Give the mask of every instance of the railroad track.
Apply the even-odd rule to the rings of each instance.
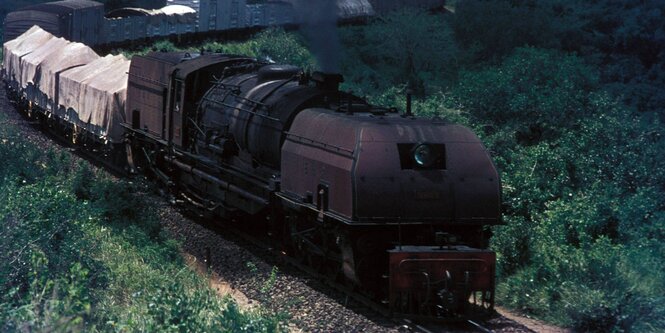
[[[475,332],[490,333],[494,331],[484,326],[478,321],[471,319],[438,323],[423,323],[409,319],[401,318],[392,318],[387,308],[365,296],[342,284],[331,280],[327,276],[304,264],[298,259],[278,251],[266,240],[234,227],[232,223],[216,223],[212,221],[198,218],[198,222],[218,233],[230,233],[264,252],[264,255],[297,269],[316,279],[336,291],[346,295],[344,306],[376,322],[391,323],[409,332],[422,333],[461,332]],[[205,261],[210,262],[209,258]]]
[[[270,245],[269,240],[258,237],[233,226],[233,223],[219,223],[201,218],[195,214],[188,213],[187,215],[206,227],[218,233],[230,233],[264,251],[266,256],[293,267],[320,281],[336,291],[346,295],[344,306],[376,322],[391,323],[410,332],[428,333],[458,331],[465,332],[473,331],[478,332],[493,332],[474,321],[470,320],[453,324],[457,326],[461,324],[466,327],[457,327],[451,328],[451,324],[442,324],[420,323],[407,319],[391,318],[388,309],[365,296],[342,284],[333,281],[311,267],[304,264],[298,259],[277,251]],[[27,114],[19,112],[29,125],[38,130],[55,143],[66,149],[72,153],[86,159],[91,163],[106,170],[117,177],[125,177],[129,176],[126,171],[118,168],[113,164],[97,156],[94,152],[72,144],[69,140],[63,138],[40,122],[30,118]],[[161,196],[169,202],[173,203],[167,192],[159,189]],[[188,211],[187,207],[180,206],[180,211]],[[210,254],[208,250],[206,262],[210,262]],[[154,181],[155,186],[160,186],[158,182]]]
[[[108,172],[117,177],[127,177],[132,176],[123,168],[113,163],[109,160],[107,155],[96,148],[92,148],[87,145],[78,145],[73,143],[71,137],[65,136],[64,138],[54,127],[49,125],[45,119],[40,120],[33,113],[21,111],[21,106],[15,101],[8,98],[9,105],[25,120],[27,124],[47,137],[48,139],[80,157],[85,159],[92,164],[98,167],[102,167]],[[0,83],[3,86],[1,94],[6,94],[4,84]]]
[[[70,153],[86,160],[91,164],[103,169],[116,177],[128,177],[127,173],[117,168],[112,164],[89,151],[73,144],[69,138],[64,138],[43,123],[33,118],[26,112],[21,112],[19,107],[15,101],[5,98],[4,84],[0,89],[6,107],[11,108],[23,126],[30,128],[48,140],[50,144],[57,146]],[[176,205],[168,193],[161,187],[159,182],[153,180],[156,191],[165,203],[169,203],[191,220],[220,235],[227,235],[231,233],[246,242],[252,244],[254,248],[261,249],[263,259],[269,258],[270,261],[280,261],[317,279],[317,275],[312,269],[300,264],[296,260],[285,255],[275,255],[267,243],[236,228],[229,228],[233,223],[229,222],[222,224],[209,220],[202,219],[180,205]],[[388,320],[385,313],[379,313],[380,309],[375,307],[371,312],[367,310],[373,304],[368,300],[363,300],[359,294],[353,297],[348,297],[342,304],[348,305],[352,311],[359,312],[366,316],[373,316],[374,320]],[[219,255],[207,248],[204,261],[209,264],[212,256]],[[348,294],[348,290],[338,286],[335,290]],[[356,304],[366,304],[361,307]]]
[[[347,299],[340,302],[352,311],[356,312],[372,321],[394,322],[390,327],[403,331],[401,327],[410,332],[493,332],[494,330],[486,327],[484,323],[471,320],[453,325],[443,324],[420,323],[405,319],[390,319],[386,310],[365,297],[352,291],[348,288],[340,285],[332,285],[325,278],[318,279],[330,287],[347,295]],[[264,253],[263,258],[270,258],[269,262],[280,260],[314,277],[321,276],[312,269],[285,255],[275,256],[274,251],[269,244],[236,228],[229,228],[230,223],[224,224],[196,221],[201,225],[220,234],[231,232],[237,235],[245,241],[252,244],[256,247],[262,249]],[[15,112],[23,118],[23,123],[37,130],[57,145],[66,149],[71,152],[83,157],[90,162],[116,174],[123,173],[119,170],[112,170],[108,163],[95,159],[95,157],[80,151],[80,149],[73,148],[70,142],[44,130],[40,123],[29,119],[21,112]],[[534,332],[518,324],[514,325],[511,323],[495,329],[502,332],[507,326],[511,332]],[[15,108],[15,104],[0,96],[2,108]],[[0,94],[4,95],[4,87],[0,86]],[[333,299],[339,301],[339,297],[329,297]],[[210,251],[208,251],[208,258],[211,256]],[[330,295],[325,290],[321,292]],[[188,213],[189,218],[193,216]]]
[[[402,319],[409,332],[426,333],[455,332],[474,332],[491,333],[494,331],[473,320],[468,320],[453,324],[443,325],[444,324],[421,323],[417,323],[407,319]]]

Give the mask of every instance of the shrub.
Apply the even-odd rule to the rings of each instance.
[[[552,12],[550,6],[546,6],[554,1],[540,1],[536,3],[524,1],[494,0],[472,0],[470,1],[461,1],[457,4],[452,25],[456,40],[459,44],[462,51],[459,57],[463,62],[472,66],[479,63],[488,62],[495,63],[500,61],[517,47],[532,46],[554,48],[560,45],[557,36],[556,16]]]
[[[274,28],[266,30],[259,33],[253,38],[245,42],[237,43],[229,43],[209,42],[202,45],[202,49],[212,52],[217,52],[250,56],[265,60],[271,60],[275,62],[295,65],[307,70],[313,70],[315,66],[313,57],[304,45],[302,37],[294,33],[288,33],[281,29]]]
[[[69,154],[50,151],[45,154],[30,143],[24,141],[10,126],[0,127],[0,157],[5,162],[0,165],[0,221],[4,227],[0,231],[0,331],[180,331],[260,331],[269,332],[281,330],[287,318],[260,311],[240,311],[231,299],[221,299],[206,285],[205,280],[185,266],[181,258],[179,245],[163,232],[155,213],[141,196],[146,190],[142,185],[95,175],[85,163],[72,164]]]
[[[498,253],[500,280],[498,291],[500,302],[582,331],[617,332],[657,331],[665,326],[660,318],[663,283],[662,260],[665,249],[661,243],[665,205],[665,173],[660,166],[665,134],[658,118],[636,115],[603,91],[596,70],[577,57],[550,50],[519,47],[498,66],[463,71],[452,95],[453,105],[458,105],[493,153],[502,175],[504,201],[509,204],[504,217],[507,225],[495,227],[491,245]]]
[[[598,87],[598,78],[593,68],[588,66],[578,57],[563,54],[557,51],[531,48],[519,48],[498,67],[491,67],[483,70],[463,71],[460,75],[460,81],[453,91],[462,108],[477,117],[504,131],[515,130],[518,141],[529,144],[558,137],[563,129],[576,127],[582,119],[599,113],[605,106],[603,97],[594,92]]]
[[[79,200],[87,200],[91,198],[93,194],[93,187],[94,175],[90,167],[84,162],[79,162],[77,170],[72,181],[73,192]]]
[[[95,298],[92,291],[106,285],[105,271],[102,265],[87,253],[81,252],[81,248],[93,252],[96,246],[86,239],[81,224],[86,212],[78,208],[74,196],[67,192],[65,185],[49,180],[37,180],[34,184],[6,188],[13,193],[3,199],[0,218],[8,228],[2,234],[2,243],[7,256],[0,265],[3,280],[0,286],[0,302],[5,305],[5,312],[0,314],[5,329],[12,330],[19,327],[48,330],[80,325],[89,313],[91,305]]]
[[[432,92],[454,80],[457,70],[456,47],[451,30],[443,15],[431,15],[422,11],[411,9],[405,9],[380,18],[363,28],[346,28],[341,30],[341,38],[344,48],[342,72],[346,75],[347,86],[361,93],[373,93],[397,85],[407,85],[416,95],[424,96],[426,92]]]

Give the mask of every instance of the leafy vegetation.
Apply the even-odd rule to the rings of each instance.
[[[454,15],[406,11],[380,18],[366,26],[340,28],[343,51],[342,67],[346,78],[343,88],[368,97],[372,103],[404,107],[403,95],[408,88],[421,97],[414,104],[416,112],[424,116],[442,116],[474,128],[489,148],[502,175],[505,202],[504,225],[495,228],[491,246],[498,252],[499,276],[498,303],[581,331],[647,332],[665,330],[665,275],[662,271],[665,255],[665,172],[661,166],[665,143],[662,122],[663,45],[659,38],[664,23],[650,19],[663,6],[655,2],[593,2],[473,0],[457,3]],[[246,42],[229,44],[207,43],[204,49],[264,57],[313,69],[316,64],[300,35],[271,29]],[[620,6],[630,13],[624,21],[615,16]],[[155,48],[174,49],[172,44],[160,43]]]
[[[341,32],[341,40],[346,45],[342,67],[347,82],[346,86],[361,94],[374,94],[398,85],[407,85],[416,94],[422,96],[436,91],[449,84],[454,79],[457,68],[456,45],[448,42],[452,36],[452,30],[440,17],[426,15],[414,10],[405,10],[390,14],[368,26],[344,28]]]
[[[603,48],[601,42],[586,41],[595,34],[585,29],[599,29],[597,20],[605,20],[608,12],[618,15],[616,2],[575,3],[555,2],[465,1],[459,5],[452,23],[461,54],[458,58],[472,61],[461,67],[457,84],[451,90],[447,105],[461,110],[469,125],[475,128],[493,153],[504,182],[504,199],[509,205],[504,214],[506,225],[495,228],[492,245],[499,255],[500,283],[498,291],[500,303],[582,331],[613,332],[637,332],[660,331],[664,329],[665,274],[661,271],[665,250],[662,241],[665,237],[665,174],[660,166],[665,146],[661,121],[662,109],[657,103],[633,103],[635,90],[650,85],[637,70],[626,78],[607,74],[628,69],[623,67],[626,62],[641,62],[639,48],[617,57],[619,45]],[[657,42],[654,37],[641,32],[655,23],[616,19],[615,23],[623,27],[604,31],[604,37],[615,40],[641,38],[648,44]],[[502,41],[492,37],[496,32],[483,33],[495,20],[503,23],[511,36]],[[655,4],[647,2],[640,5],[623,2],[633,14],[653,12]],[[648,69],[656,79],[662,74],[662,58]],[[532,28],[530,19],[522,20],[526,13],[544,23],[540,30]],[[662,91],[644,97],[651,101],[657,100]],[[501,8],[500,15],[487,11],[494,6]],[[619,92],[617,85],[626,87]]]
[[[491,245],[498,253],[499,274],[498,303],[579,331],[610,332],[657,332],[665,329],[665,274],[662,270],[665,256],[665,172],[661,166],[665,147],[660,100],[664,50],[658,33],[663,25],[661,21],[616,18],[618,7],[630,9],[628,17],[652,17],[662,6],[654,2],[589,2],[484,0],[458,2],[454,15],[406,11],[380,18],[367,26],[340,28],[343,51],[342,67],[347,80],[342,87],[368,97],[374,103],[402,107],[406,89],[413,89],[420,97],[413,106],[421,116],[442,116],[474,128],[493,155],[503,179],[504,201],[507,205],[502,226],[495,227]],[[271,40],[278,45],[288,45],[278,59],[301,64],[306,47],[300,36],[273,30]],[[233,46],[257,56],[251,41]],[[635,39],[646,48],[621,46]],[[315,62],[306,61],[308,69]]]
[[[621,97],[626,104],[641,112],[651,112],[665,108],[665,93],[662,88],[665,72],[663,55],[665,23],[661,18],[665,10],[665,3],[657,0],[585,1],[546,0],[540,1],[510,0],[470,0],[458,3],[452,24],[458,44],[464,51],[461,58],[469,61],[469,66],[499,62],[515,48],[526,45],[544,48],[552,48],[578,54],[587,62],[595,66],[605,84],[603,88]]]
[[[581,2],[544,1],[536,3],[516,1],[467,1],[459,4],[452,24],[464,59],[476,59],[461,69],[457,86],[451,89],[453,105],[464,111],[469,125],[475,127],[493,152],[504,181],[504,200],[510,204],[504,215],[506,225],[496,228],[492,244],[499,254],[501,284],[498,291],[501,303],[582,331],[647,332],[664,330],[665,274],[661,271],[665,250],[662,241],[665,237],[665,175],[661,166],[664,147],[662,89],[657,87],[663,74],[664,47],[656,33],[663,30],[663,23],[650,20],[651,15],[664,9],[662,3],[625,1]],[[495,20],[506,22],[521,20],[525,13],[540,19],[541,31],[523,27],[529,20],[508,26],[522,32],[499,43],[485,29]],[[501,15],[489,13],[485,5],[502,7]],[[655,52],[660,58],[648,57]]]
[[[499,253],[499,263],[504,283],[500,286],[499,295],[506,304],[582,330],[611,331],[645,331],[657,321],[661,326],[664,275],[658,266],[644,266],[643,262],[662,262],[665,249],[661,242],[665,225],[663,206],[665,174],[659,166],[664,146],[662,126],[658,120],[648,120],[629,110],[592,84],[593,69],[574,57],[537,49],[517,49],[500,66],[464,74],[455,92],[459,105],[470,113],[470,118],[492,123],[478,129],[487,145],[497,154],[495,160],[502,173],[504,185],[504,199],[510,206],[505,212],[506,226],[496,228],[492,244]],[[637,274],[645,280],[634,279]]]
[[[0,129],[0,157],[5,161],[0,168],[0,219],[4,227],[0,231],[0,331],[65,331],[182,332],[261,332],[282,331],[285,320],[283,315],[276,316],[260,310],[242,311],[232,299],[219,297],[207,284],[206,280],[184,264],[178,244],[167,236],[161,228],[156,214],[139,194],[146,191],[143,185],[114,180],[95,173],[85,164],[72,163],[69,153],[43,152],[25,141],[9,126]]]
[[[213,52],[242,55],[279,63],[287,63],[298,66],[306,70],[312,70],[316,67],[314,58],[308,50],[303,45],[305,39],[300,36],[295,34],[287,33],[283,30],[274,28],[263,31],[247,41],[241,42],[222,43],[215,41],[206,41],[197,47],[196,51]],[[122,49],[114,50],[113,53],[121,53],[130,58],[135,54],[143,55],[153,51],[169,52],[176,51],[195,51],[187,47],[180,47],[169,41],[165,40],[155,41],[152,45],[133,51],[129,51]]]
[[[473,128],[489,148],[502,175],[505,208],[504,225],[493,228],[492,248],[498,252],[499,278],[498,303],[579,331],[608,332],[657,332],[665,330],[665,202],[664,135],[665,21],[662,1],[465,0],[456,3],[454,15],[406,11],[373,20],[369,25],[340,28],[345,79],[343,88],[368,97],[372,103],[402,107],[407,88],[416,92],[415,111],[422,116],[442,116]],[[3,251],[2,269],[14,268],[16,252],[20,254],[20,269],[2,271],[3,275],[21,274],[23,284],[3,289],[2,318],[43,318],[48,325],[74,325],[94,319],[106,305],[110,309],[98,323],[141,323],[146,330],[156,322],[174,324],[172,310],[146,311],[151,301],[144,294],[122,293],[117,289],[104,298],[84,290],[61,293],[71,285],[115,286],[106,279],[114,272],[136,291],[149,282],[134,280],[127,267],[110,265],[73,251],[68,256],[79,259],[58,266],[64,278],[38,278],[60,259],[49,257],[48,249],[31,250],[40,244],[69,235],[79,243],[87,240],[74,234],[99,235],[88,231],[90,212],[107,211],[96,219],[112,222],[116,230],[140,230],[141,238],[132,238],[123,249],[138,246],[145,239],[168,245],[155,223],[130,217],[128,224],[120,208],[134,204],[126,201],[104,208],[94,197],[105,191],[92,191],[70,174],[74,192],[56,193],[63,185],[48,176],[60,171],[42,167],[40,154],[8,149],[3,159],[22,161],[5,165],[0,171],[4,180],[3,202],[17,206],[22,201],[10,196],[37,197],[43,192],[84,208],[40,222],[53,227],[13,227],[22,221],[40,221],[47,218],[39,212],[53,210],[56,204],[33,200],[34,212],[27,207],[2,211],[7,230],[2,234],[29,239],[26,249]],[[300,34],[271,29],[244,43],[206,43],[204,49],[271,59],[313,69],[316,63]],[[166,300],[184,294],[200,300],[207,298],[155,280]],[[164,260],[175,253],[169,250],[142,250],[135,253],[154,253]],[[159,42],[149,49],[176,50],[172,43]],[[58,220],[80,221],[62,233]],[[82,245],[101,252],[98,237]],[[67,163],[65,157],[51,156],[46,165]],[[111,304],[129,306],[128,316]],[[52,295],[73,295],[58,297],[59,303],[45,302]],[[116,193],[110,184],[107,193]]]

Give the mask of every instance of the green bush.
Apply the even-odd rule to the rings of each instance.
[[[665,221],[665,173],[661,167],[665,133],[659,119],[634,113],[604,91],[597,70],[578,57],[557,51],[532,48],[517,48],[497,66],[462,71],[458,83],[442,104],[458,107],[494,154],[502,176],[504,200],[508,205],[504,218],[506,224],[495,228],[491,243],[497,254],[500,278],[498,293],[501,303],[581,331],[617,332],[657,331],[665,326],[661,316],[665,275],[661,271],[665,252],[663,228]]]
[[[558,38],[559,27],[557,19],[561,15],[553,15],[552,4],[559,2],[547,0],[535,2],[527,1],[499,0],[467,0],[457,3],[452,25],[456,40],[460,47],[460,53],[459,57],[462,62],[472,67],[485,62],[495,63],[499,62],[506,56],[512,53],[515,48],[530,46],[550,48],[556,48],[560,46],[560,42]],[[569,29],[573,28],[574,21],[566,21]]]
[[[2,198],[0,214],[0,219],[6,227],[1,235],[2,241],[0,246],[4,257],[0,266],[0,301],[3,305],[0,316],[4,331],[26,327],[42,330],[63,329],[72,326],[80,326],[90,313],[91,304],[96,300],[94,291],[104,287],[107,282],[104,266],[88,253],[80,250],[95,252],[96,245],[85,237],[83,226],[87,212],[79,206],[74,195],[69,192],[66,185],[49,177],[45,179],[35,179],[33,184],[21,185],[5,184],[2,190],[11,193]]]
[[[316,69],[314,58],[304,45],[304,40],[299,34],[295,33],[287,32],[279,28],[271,28],[258,33],[252,38],[246,41],[242,42],[223,43],[215,41],[207,41],[195,48],[181,48],[169,41],[164,40],[156,42],[149,46],[137,51],[116,50],[115,53],[121,53],[130,58],[134,55],[143,55],[153,51],[169,52],[180,51],[198,52],[200,50],[207,52],[213,52],[252,57],[266,61],[273,61],[277,63],[289,64],[301,67],[305,70],[311,71]]]
[[[599,86],[596,71],[577,57],[550,50],[530,48],[519,48],[499,66],[480,70],[462,71],[459,82],[453,91],[461,107],[483,121],[491,124],[502,131],[514,130],[519,140],[525,143],[536,143],[544,139],[556,138],[563,130],[575,127],[586,117],[600,113],[606,106],[605,100],[595,92]]]
[[[260,310],[240,311],[231,299],[223,299],[207,286],[206,279],[188,268],[182,260],[180,246],[163,231],[155,212],[141,195],[147,191],[143,185],[97,175],[84,163],[73,164],[69,153],[43,152],[24,140],[11,126],[4,126],[0,131],[0,156],[4,162],[0,167],[0,220],[3,226],[0,232],[0,331],[122,331],[126,332],[171,331],[187,332],[196,331],[224,332],[255,331],[271,332],[283,330],[287,318],[283,315],[274,315]]]
[[[426,12],[412,9],[404,9],[379,18],[366,27],[349,27],[341,30],[341,42],[345,45],[342,64],[342,70],[347,81],[345,86],[352,89],[359,94],[373,94],[397,85],[408,85],[416,95],[423,96],[428,92],[436,91],[440,87],[445,86],[455,79],[457,70],[456,47],[449,24],[443,15],[428,15]]]
[[[95,176],[91,169],[87,163],[81,161],[78,165],[78,168],[73,177],[72,182],[72,190],[76,197],[80,200],[88,200],[92,197],[93,193],[93,183]]]
[[[269,58],[278,63],[283,63],[295,65],[307,70],[313,70],[315,67],[314,57],[306,47],[301,36],[293,33],[288,33],[280,29],[268,29],[254,37],[249,43],[254,54],[260,58]]]
[[[498,64],[516,48],[527,46],[558,49],[567,52],[574,52],[589,62],[600,66],[602,82],[608,83],[604,88],[640,111],[659,113],[665,106],[665,94],[661,88],[665,82],[665,66],[662,55],[664,50],[663,35],[665,24],[661,17],[665,10],[665,4],[659,0],[593,1],[573,1],[551,0],[532,1],[514,0],[474,0],[458,2],[452,24],[456,41],[461,49],[457,58],[460,62],[471,68],[489,63]]]

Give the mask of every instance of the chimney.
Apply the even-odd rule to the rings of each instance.
[[[336,73],[326,73],[318,71],[312,73],[311,78],[316,84],[316,86],[322,89],[326,90],[339,91],[339,83],[344,82],[343,75]]]

